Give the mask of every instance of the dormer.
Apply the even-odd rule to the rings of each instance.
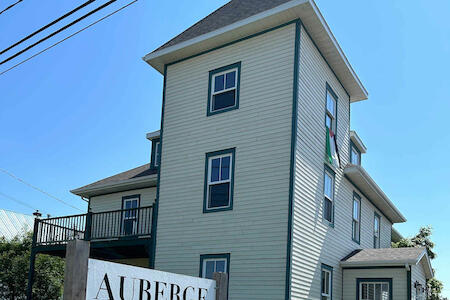
[[[151,152],[150,167],[153,168],[158,168],[160,163],[161,154],[160,137],[160,130],[152,132],[148,133],[147,132],[146,138],[152,142]]]
[[[361,155],[367,152],[367,149],[360,138],[355,131],[350,131],[350,164],[357,165],[361,165]]]

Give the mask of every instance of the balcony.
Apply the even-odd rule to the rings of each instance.
[[[110,259],[149,258],[149,248],[152,242],[152,225],[154,218],[154,210],[152,206],[138,208],[98,212],[91,212],[84,214],[35,220],[34,234],[33,239],[33,250],[37,253],[49,254],[59,256],[64,256],[67,242],[76,238],[86,240],[91,242],[91,256],[95,258]]]

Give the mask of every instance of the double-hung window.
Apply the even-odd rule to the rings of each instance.
[[[351,155],[350,160],[351,164],[356,165],[360,165],[361,163],[361,154],[357,147],[352,143],[351,144]]]
[[[137,234],[138,222],[138,211],[140,196],[138,195],[133,195],[131,196],[127,196],[122,198],[122,205],[123,209],[122,216],[122,235],[133,235]]]
[[[209,86],[208,109],[207,116],[239,108],[239,96],[240,78],[241,62],[211,71],[209,77]]]
[[[205,191],[204,212],[208,212],[220,210],[225,210],[232,209],[234,174],[234,168],[235,150],[231,149],[206,154],[206,163],[207,165],[206,170]]]
[[[358,300],[391,300],[392,291],[391,293],[392,283],[391,285],[392,279],[384,279],[380,280],[376,279],[370,280],[372,279],[357,279],[358,288],[356,289],[359,291],[358,296]]]
[[[325,167],[324,178],[324,193],[323,214],[323,218],[331,224],[334,222],[333,218],[334,218],[333,214],[334,198],[334,174],[330,169],[326,168]]]
[[[374,248],[380,248],[380,226],[381,220],[380,216],[376,213],[374,215],[374,235],[373,240]]]
[[[322,265],[321,272],[321,300],[331,300],[332,298],[332,273],[333,271],[332,267],[330,267],[326,265]]]
[[[354,192],[353,199],[353,203],[352,224],[352,238],[354,242],[360,243],[360,237],[361,219],[360,221],[361,215],[361,199],[359,195],[355,193]]]
[[[211,255],[201,255],[200,260],[200,277],[204,278],[213,279],[213,273],[218,272],[225,273],[229,274],[229,270],[230,254],[213,254]]]
[[[334,133],[336,133],[336,126],[337,100],[337,96],[327,84],[326,95],[326,108],[325,123],[328,128]]]
[[[159,166],[161,157],[161,145],[159,141],[155,143],[154,158],[154,166]]]

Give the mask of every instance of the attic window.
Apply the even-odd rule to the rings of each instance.
[[[235,109],[237,109],[239,105],[239,96],[240,74],[241,63],[237,63],[232,65],[227,66],[211,71],[210,70],[209,87],[208,112],[207,116]]]
[[[360,165],[361,163],[361,153],[357,147],[352,143],[351,144],[351,151],[350,156],[351,154],[350,160],[351,164],[356,165]]]

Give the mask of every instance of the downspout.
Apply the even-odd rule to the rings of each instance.
[[[411,284],[411,266],[407,264],[405,266],[407,273],[407,300],[411,300],[412,295]]]

